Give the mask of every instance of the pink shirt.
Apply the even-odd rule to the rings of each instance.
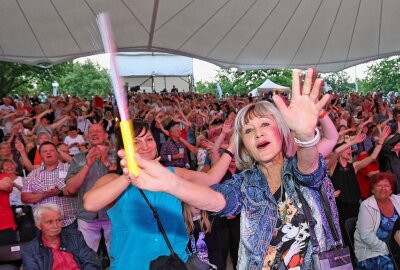
[[[60,242],[56,247],[56,248],[51,247],[43,236],[42,237],[43,244],[51,249],[53,257],[53,265],[52,269],[55,270],[78,270],[80,269],[75,260],[72,253],[60,250]]]

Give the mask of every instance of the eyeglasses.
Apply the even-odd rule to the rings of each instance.
[[[54,224],[59,226],[62,225],[63,220],[61,219],[56,219],[54,220],[47,220],[43,222],[45,224],[49,226],[54,225]]]
[[[391,189],[391,186],[389,185],[375,185],[375,188],[380,189]]]

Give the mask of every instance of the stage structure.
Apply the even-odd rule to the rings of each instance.
[[[137,91],[156,92],[160,92],[166,89],[168,93],[175,87],[180,92],[184,92],[193,91],[194,87],[193,72],[193,58],[182,56],[163,53],[148,53],[140,52],[138,53],[119,53],[117,56],[117,64],[126,87],[130,90]]]

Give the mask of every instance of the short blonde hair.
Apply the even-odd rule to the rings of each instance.
[[[264,116],[269,115],[276,121],[283,143],[281,151],[285,157],[290,157],[294,156],[297,148],[290,130],[278,109],[271,103],[267,101],[262,101],[253,103],[246,106],[239,111],[235,119],[234,132],[235,155],[236,163],[238,169],[243,170],[248,169],[252,167],[256,164],[256,160],[251,156],[245,147],[243,141],[242,134],[242,130],[244,126],[248,121],[254,117],[260,117]]]

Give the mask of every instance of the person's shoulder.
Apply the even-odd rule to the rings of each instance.
[[[360,207],[375,208],[379,207],[377,205],[377,204],[376,200],[374,196],[375,195],[372,195],[363,201],[361,203]]]
[[[77,229],[62,229],[61,234],[71,236],[82,236],[82,233]]]
[[[390,197],[392,201],[393,201],[398,205],[396,206],[400,206],[400,195],[392,194]]]
[[[75,154],[73,158],[74,160],[78,161],[84,159],[86,160],[86,154],[88,153],[81,152],[76,154]]]
[[[87,153],[80,152],[80,153],[75,154],[73,157],[72,161],[75,161],[70,164],[70,167],[77,166],[84,166],[86,163],[86,155]]]
[[[39,237],[37,234],[33,239],[27,242],[21,243],[19,243],[22,253],[30,254],[30,256],[34,256],[33,254],[37,252],[34,252],[39,250],[39,246],[40,240],[39,242]]]

